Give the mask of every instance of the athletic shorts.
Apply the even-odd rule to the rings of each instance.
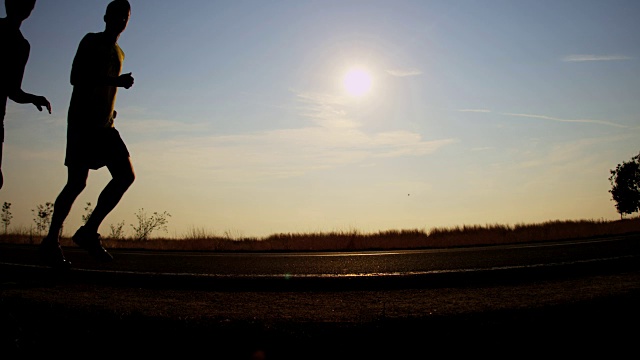
[[[67,141],[65,163],[66,166],[82,167],[95,170],[108,165],[115,161],[127,159],[130,155],[128,150],[118,131],[114,128],[110,128],[88,131],[67,128]]]

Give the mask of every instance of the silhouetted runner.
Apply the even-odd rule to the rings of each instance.
[[[105,29],[102,33],[87,33],[80,43],[72,65],[71,82],[73,89],[68,115],[67,140],[65,164],[68,170],[68,181],[54,202],[54,210],[48,234],[42,241],[40,247],[41,258],[49,266],[60,268],[68,268],[72,264],[65,258],[59,243],[59,238],[63,223],[70,212],[73,203],[86,186],[89,170],[96,170],[106,166],[113,177],[100,194],[95,208],[85,225],[79,228],[72,238],[75,244],[86,250],[96,259],[102,261],[110,261],[114,259],[102,245],[98,228],[108,213],[112,211],[134,180],[135,176],[128,150],[119,133],[114,126],[117,87],[129,88],[135,83],[131,73],[121,74],[124,57],[124,53],[117,43],[120,35],[125,29],[129,21],[131,9],[128,0],[114,0],[108,4],[104,17]]]
[[[43,96],[39,96],[24,92],[21,87],[25,69],[30,53],[30,43],[24,37],[20,29],[22,22],[29,17],[35,6],[36,0],[5,0],[6,18],[0,18],[0,47],[2,51],[1,60],[3,65],[0,69],[0,190],[3,186],[2,163],[4,136],[4,119],[6,111],[7,99],[22,104],[32,103],[41,111],[44,106],[51,115],[51,106],[48,100]]]

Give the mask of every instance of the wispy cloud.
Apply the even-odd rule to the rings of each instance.
[[[350,128],[359,127],[358,123],[348,117],[345,108],[347,102],[344,97],[319,93],[305,92],[297,93],[297,99],[303,105],[299,110],[301,115],[310,119],[318,125],[329,128]]]
[[[219,136],[190,136],[161,141],[155,140],[131,145],[141,159],[140,163],[161,173],[180,167],[192,176],[223,181],[239,182],[286,178],[300,176],[310,172],[344,166],[366,166],[381,159],[401,157],[424,156],[458,141],[450,138],[444,139],[426,140],[418,133],[402,129],[372,133],[348,115],[347,99],[315,93],[297,93],[297,97],[301,105],[298,110],[303,120],[307,120],[306,126],[299,128],[278,129],[253,133]],[[169,172],[166,176],[181,176]]]
[[[566,62],[574,62],[595,61],[614,61],[629,60],[632,58],[627,56],[621,55],[603,55],[581,54],[577,54],[575,55],[571,55],[565,56],[562,60]]]
[[[362,129],[362,125],[349,116],[347,108],[348,101],[341,97],[310,93],[299,93],[297,96],[304,105],[301,111],[301,115],[311,119],[316,126],[299,129],[279,130],[281,134],[288,134],[291,139],[303,138],[306,146],[325,150],[336,155],[356,152],[370,158],[384,158],[402,156],[418,156],[434,152],[440,147],[454,142],[453,138],[430,141],[425,141],[420,134],[403,130],[399,130],[375,133],[368,133]],[[348,154],[346,158],[353,158]]]
[[[417,76],[422,74],[422,71],[418,69],[412,68],[408,69],[391,69],[387,70],[387,73],[393,76],[400,77]]]

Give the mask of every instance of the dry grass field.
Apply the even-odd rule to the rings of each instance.
[[[280,233],[261,238],[242,238],[209,234],[206,230],[193,229],[180,238],[167,238],[157,237],[142,241],[131,238],[113,239],[102,236],[105,248],[192,251],[331,251],[420,249],[494,245],[564,240],[626,234],[640,232],[640,216],[626,219],[616,220],[579,220],[551,221],[534,224],[503,225],[499,224],[479,225],[466,225],[448,228],[393,230],[365,233],[355,230],[320,233]],[[0,243],[37,244],[42,240],[42,234],[37,234],[30,230],[20,230],[0,235]],[[69,237],[63,237],[59,240],[63,246],[74,246]]]

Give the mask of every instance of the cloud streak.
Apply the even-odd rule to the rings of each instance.
[[[529,114],[515,113],[501,113],[502,115],[518,117],[532,118],[537,119],[548,120],[557,122],[574,123],[579,123],[596,124],[616,127],[621,128],[627,128],[627,126],[608,121],[601,120],[583,119],[565,119],[554,117],[542,115]]]
[[[489,113],[492,111],[485,109],[460,109],[456,111],[463,112],[468,112],[485,113]]]
[[[555,117],[544,115],[533,114],[519,113],[497,112],[497,114],[507,116],[516,117],[520,117],[553,121],[557,122],[574,123],[594,124],[601,125],[616,127],[621,128],[629,128],[629,126],[624,125],[620,124],[610,121],[594,119],[568,119]],[[493,111],[486,109],[458,109],[457,112],[480,113],[493,113]]]
[[[575,55],[571,55],[565,56],[562,60],[565,62],[574,62],[597,61],[615,61],[630,60],[631,57],[620,55],[600,55],[584,54],[580,55],[579,53]]]
[[[390,69],[386,71],[390,75],[398,77],[402,77],[417,76],[422,74],[422,71],[418,69],[412,68],[410,69]]]

